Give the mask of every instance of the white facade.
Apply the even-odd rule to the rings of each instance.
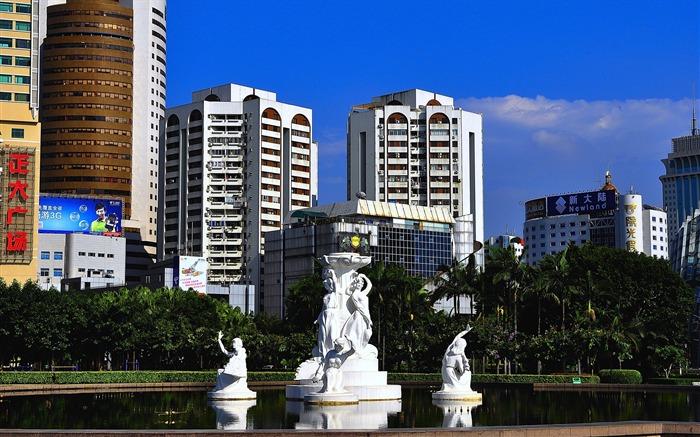
[[[264,265],[264,232],[281,229],[283,218],[292,210],[314,206],[317,200],[317,146],[312,140],[312,113],[310,109],[278,102],[275,93],[233,84],[193,92],[193,103],[166,109],[166,118],[161,125],[161,171],[164,178],[160,188],[159,222],[162,236],[159,240],[159,259],[168,259],[176,255],[205,256],[209,264],[208,274],[209,284],[225,286],[235,284],[260,290],[261,282],[260,272]],[[250,302],[246,311],[257,311],[257,302]]]
[[[154,262],[156,257],[158,189],[159,123],[165,114],[166,90],[166,0],[120,0],[120,5],[133,9],[133,21],[134,60],[133,69],[132,176],[132,191],[131,220],[124,223],[124,227],[130,227],[139,229],[144,248]]]
[[[474,241],[483,243],[484,235],[483,191],[483,148],[482,115],[453,107],[453,98],[417,89],[372,98],[372,103],[354,106],[348,118],[348,150],[347,155],[348,201],[359,191],[366,193],[367,199],[423,206],[441,206],[449,208],[458,223],[456,231],[456,250],[462,258],[474,251]],[[477,263],[483,264],[483,252],[477,252]]]
[[[540,259],[546,255],[555,255],[565,249],[570,242],[576,245],[581,245],[590,240],[589,218],[588,214],[538,218],[531,220],[525,222],[523,235],[525,242],[525,260],[528,265],[535,265]]]
[[[71,234],[62,234],[40,233],[39,238],[40,253],[38,267],[38,281],[40,286],[47,289],[53,287],[61,289],[61,281],[73,278],[81,278],[81,289],[117,286],[125,284],[125,272],[126,240],[122,237],[118,237],[75,233]]]
[[[669,258],[670,243],[668,239],[668,229],[667,214],[661,208],[649,207],[645,204],[642,215],[644,233],[643,238],[643,252],[651,256],[665,259]]]

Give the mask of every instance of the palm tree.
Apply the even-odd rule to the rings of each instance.
[[[531,296],[537,299],[537,337],[541,336],[541,305],[543,300],[550,300],[559,304],[559,298],[552,290],[551,284],[546,276],[542,272],[539,267],[533,267],[531,270],[531,280],[523,289],[522,296],[523,300]]]
[[[519,292],[526,282],[528,266],[521,262],[521,256],[515,254],[515,250],[512,246],[508,248],[492,247],[487,262],[487,268],[490,268],[493,274],[493,285],[503,284],[506,297],[508,303],[512,308],[514,332],[518,332],[517,302],[519,298]]]
[[[475,255],[471,254],[466,258],[467,262],[454,260],[453,258],[451,265],[439,265],[437,274],[432,278],[427,281],[426,285],[433,284],[435,288],[431,291],[429,299],[431,304],[444,299],[450,299],[454,300],[454,308],[458,312],[459,304],[459,298],[464,295],[470,299],[470,304],[472,315],[475,295],[479,294],[482,288],[482,275],[476,265]]]
[[[563,251],[554,256],[547,255],[540,261],[539,265],[541,270],[549,284],[549,286],[557,296],[558,300],[561,305],[561,329],[565,331],[565,319],[566,305],[570,303],[573,295],[576,291],[576,288],[572,281],[571,269],[568,257],[569,246]]]

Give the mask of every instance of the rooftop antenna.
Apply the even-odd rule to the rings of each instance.
[[[694,83],[693,81],[692,88],[692,118],[691,131],[691,135],[694,136],[699,135],[698,129],[696,124],[695,107],[694,87]]]

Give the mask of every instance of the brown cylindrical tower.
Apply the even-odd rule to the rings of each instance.
[[[133,82],[133,13],[130,8],[120,7],[118,0],[67,0],[66,4],[50,6],[47,12],[47,35],[42,47],[41,100],[42,141],[41,146],[41,192],[48,193],[81,194],[120,198],[124,199],[124,218],[130,218],[131,212]]]

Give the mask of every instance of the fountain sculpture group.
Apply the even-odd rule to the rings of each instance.
[[[338,414],[342,415],[346,427],[354,427],[348,423],[367,428],[381,426],[381,418],[375,423],[366,423],[367,409],[356,406],[362,401],[376,401],[371,404],[388,410],[383,414],[400,412],[401,386],[387,384],[387,372],[378,370],[378,349],[369,343],[373,326],[369,309],[369,295],[372,289],[371,280],[356,270],[371,263],[371,257],[343,252],[322,256],[321,261],[324,266],[323,281],[326,292],[323,298],[323,307],[315,323],[317,327],[317,343],[312,352],[312,357],[298,367],[295,378],[299,383],[286,386],[286,398],[290,401],[303,401],[310,413],[323,416],[326,428],[331,423],[338,423]],[[472,329],[468,326],[466,330],[460,332],[446,350],[442,364],[442,388],[433,394],[433,403],[444,410],[447,423],[466,423],[461,416],[481,401],[481,394],[471,389],[471,372],[465,352],[466,342],[463,337]],[[211,401],[249,401],[256,398],[254,391],[248,390],[244,348],[240,339],[234,339],[230,353],[225,349],[219,332],[219,347],[229,358],[228,364],[219,371],[216,387],[207,395]],[[312,419],[310,426],[319,421]]]

